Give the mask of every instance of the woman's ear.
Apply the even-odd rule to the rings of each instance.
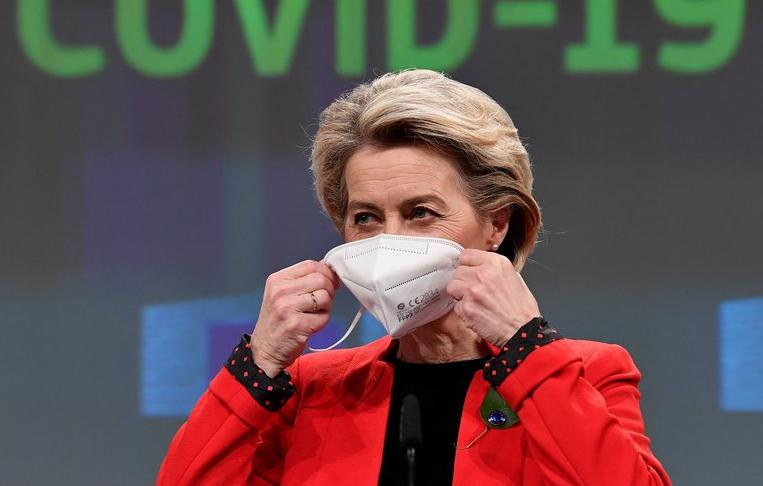
[[[500,246],[504,239],[508,231],[511,213],[509,207],[505,207],[489,214],[490,230],[491,231],[488,243],[489,246],[496,245]]]

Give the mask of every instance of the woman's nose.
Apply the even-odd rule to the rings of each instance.
[[[400,223],[399,218],[391,217],[386,217],[384,223],[383,228],[383,232],[387,234],[401,234],[404,229],[403,225]]]
[[[414,231],[406,225],[404,220],[397,218],[387,218],[384,223],[383,231],[385,234],[402,235],[415,235],[416,232]]]

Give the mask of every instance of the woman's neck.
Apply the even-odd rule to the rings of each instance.
[[[474,359],[487,356],[488,352],[478,335],[466,327],[459,317],[452,311],[444,316],[428,324],[418,328],[399,339],[399,345],[397,351],[397,358],[404,362],[415,363],[441,363]]]

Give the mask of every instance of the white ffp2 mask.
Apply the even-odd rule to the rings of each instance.
[[[370,238],[343,244],[329,251],[322,261],[333,269],[356,298],[385,328],[391,337],[398,338],[427,323],[444,315],[453,308],[455,301],[445,290],[451,280],[464,247],[452,241],[439,238],[381,234]],[[360,318],[361,309],[344,336],[327,350],[341,343],[350,333]]]

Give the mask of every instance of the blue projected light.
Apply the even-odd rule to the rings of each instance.
[[[254,293],[236,296],[152,305],[144,308],[142,314],[142,334],[140,411],[142,415],[154,417],[186,417],[213,377],[218,372],[243,332],[250,332],[259,313],[262,297],[262,289]],[[342,312],[332,313],[328,326],[310,339],[310,345],[316,347],[326,347],[338,340],[351,321]],[[365,313],[349,342],[357,345],[367,343],[385,335],[384,329],[370,313]]]
[[[720,396],[721,408],[726,411],[763,411],[763,297],[723,302],[719,309],[720,324]]]
[[[143,416],[186,416],[206,388],[210,378],[210,369],[220,369],[224,358],[217,360],[220,364],[210,365],[210,341],[214,341],[213,334],[234,335],[249,331],[259,312],[262,295],[261,291],[255,293],[231,297],[171,303],[144,307],[142,314],[141,399],[140,408]]]
[[[387,334],[382,324],[369,312],[364,312],[364,313],[359,322],[356,331],[358,334],[358,341],[362,344],[368,343],[385,336]]]

